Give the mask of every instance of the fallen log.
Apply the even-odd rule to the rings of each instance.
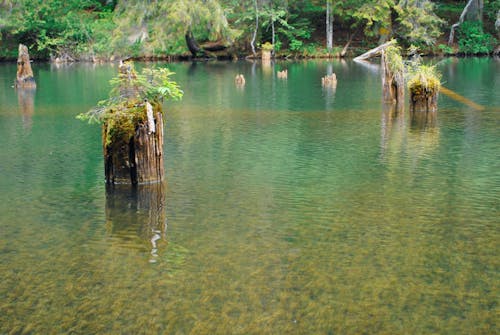
[[[377,47],[372,49],[361,55],[354,58],[353,60],[356,61],[364,61],[371,58],[375,57],[380,56],[382,51],[389,46],[390,46],[396,43],[395,39],[385,43]]]

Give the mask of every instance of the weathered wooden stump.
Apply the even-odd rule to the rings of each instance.
[[[287,79],[288,74],[288,70],[286,68],[285,70],[279,71],[277,73],[277,78],[280,79]]]
[[[105,168],[105,176],[107,184],[141,184],[158,182],[164,180],[163,141],[163,119],[160,105],[153,106],[153,124],[149,123],[146,115],[149,102],[145,102],[131,107],[132,113],[136,115],[129,119],[127,115],[122,117],[118,115],[103,124],[102,128],[103,140],[103,148]],[[117,128],[117,122],[121,122],[120,128]]]
[[[399,48],[392,46],[388,46],[386,49],[382,50],[381,55],[382,73],[383,95],[384,102],[398,103],[402,103],[404,99],[404,67],[401,55],[399,53]]]
[[[237,74],[235,78],[235,82],[236,86],[243,87],[245,84],[246,83],[245,78],[243,74]]]
[[[18,58],[17,63],[17,71],[15,83],[15,88],[36,88],[36,84],[31,66],[29,56],[28,49],[24,44],[19,44]]]
[[[323,87],[326,88],[336,88],[337,84],[337,80],[336,75],[337,74],[333,73],[329,75],[327,75],[321,78],[321,82]]]
[[[409,84],[410,98],[410,112],[437,112],[437,104],[440,84],[433,79],[428,78],[424,75],[417,75],[415,79]]]
[[[121,96],[126,99],[123,105],[112,113],[104,122],[102,128],[102,136],[106,184],[144,184],[158,182],[164,180],[163,139],[163,120],[161,103],[154,101],[150,103],[148,100],[138,101],[137,90],[133,83],[137,76],[129,64],[120,65],[120,76],[121,81],[120,92]]]

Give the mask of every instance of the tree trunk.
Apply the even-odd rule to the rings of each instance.
[[[326,19],[326,34],[327,48],[329,51],[333,49],[333,16],[332,5],[331,0],[327,0]]]
[[[191,30],[188,30],[185,35],[186,45],[187,43],[188,48],[191,53],[193,57],[196,57],[200,51],[202,51],[195,39]]]
[[[463,23],[465,19],[474,20],[482,22],[483,9],[484,5],[483,0],[469,0],[461,14],[458,22],[452,25],[451,28],[448,43],[449,47],[453,44],[454,40],[455,29],[456,29]]]
[[[254,58],[255,56],[256,58],[255,43],[258,30],[259,18],[258,13],[258,9],[257,0],[254,0],[255,16],[255,27],[252,38],[251,43],[251,47]]]
[[[18,58],[17,63],[17,71],[15,83],[15,88],[36,88],[36,83],[34,79],[33,72],[30,63],[28,49],[24,44],[19,44]]]
[[[373,57],[380,56],[383,50],[387,47],[395,43],[396,42],[395,40],[391,40],[391,41],[385,43],[375,48],[370,50],[362,55],[358,56],[353,59],[355,61],[363,61]]]

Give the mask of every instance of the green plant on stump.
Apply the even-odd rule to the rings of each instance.
[[[436,70],[435,66],[419,65],[409,67],[408,72],[408,80],[407,84],[410,92],[419,96],[428,96],[435,93],[439,91],[441,84],[441,74]]]
[[[435,66],[430,66],[418,64],[414,64],[408,68],[407,79],[407,85],[410,92],[411,100],[411,109],[415,111],[422,110],[429,111],[433,111],[437,110],[437,99],[441,84],[441,74],[436,70]]]
[[[402,56],[401,55],[401,48],[397,45],[391,45],[387,47],[384,49],[387,65],[391,73],[403,73],[405,68]]]
[[[98,102],[98,105],[87,112],[79,114],[77,118],[82,120],[86,120],[90,123],[97,123],[106,124],[105,131],[105,143],[128,141],[134,134],[137,125],[145,123],[147,119],[145,101],[148,101],[152,106],[154,111],[162,111],[161,106],[164,99],[177,100],[182,99],[183,92],[176,82],[172,81],[170,78],[174,73],[166,68],[144,68],[140,74],[136,73],[132,63],[125,63],[120,65],[120,72],[118,76],[110,80],[112,88],[109,98]]]

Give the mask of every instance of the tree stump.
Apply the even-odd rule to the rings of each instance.
[[[15,88],[36,88],[36,83],[34,79],[33,72],[30,63],[28,49],[24,44],[19,44],[18,58],[17,63],[17,71],[15,83]]]
[[[159,182],[164,179],[163,142],[163,121],[161,109],[161,105],[155,105],[153,120],[147,120],[146,111],[148,102],[132,107],[136,109],[144,109],[144,115],[139,114],[137,119],[120,121],[125,123],[130,122],[128,125],[122,125],[125,129],[116,129],[116,122],[121,120],[112,119],[108,122],[104,122],[102,129],[103,139],[103,148],[105,167],[105,173],[106,183],[111,184],[143,184]],[[133,131],[131,135],[125,127],[132,127]],[[151,121],[154,123],[155,132],[152,131]],[[134,113],[139,112],[135,110]]]
[[[437,112],[437,104],[439,92],[439,84],[435,84],[429,83],[427,79],[423,76],[419,76],[419,80],[416,80],[409,85],[410,97],[410,112]]]
[[[120,86],[120,95],[124,100],[123,104],[106,119],[102,127],[102,135],[106,184],[145,184],[159,182],[164,179],[163,142],[163,128],[162,107],[160,102],[138,101],[138,88],[136,84],[137,75],[130,64],[120,64],[119,70]]]
[[[385,50],[383,50],[381,59],[382,67],[382,73],[383,95],[384,102],[389,102],[398,104],[403,102],[404,98],[404,75],[403,71],[404,69],[401,56],[398,54],[393,55],[387,54]],[[390,46],[386,49],[389,51]],[[395,60],[390,58],[398,58]],[[395,65],[400,63],[400,66]]]

